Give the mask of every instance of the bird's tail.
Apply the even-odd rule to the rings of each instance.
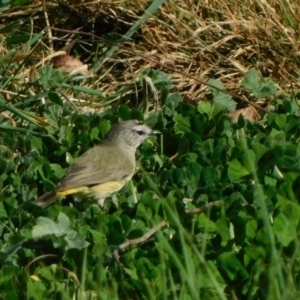
[[[39,197],[35,203],[37,205],[43,208],[45,208],[47,207],[57,200],[59,197],[55,191],[51,191],[49,192],[48,192]]]

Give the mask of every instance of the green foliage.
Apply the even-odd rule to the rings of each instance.
[[[234,100],[233,102],[232,96],[229,95],[220,91],[220,89],[224,91],[224,87],[221,81],[217,80],[212,80],[212,79],[207,82],[213,87],[210,87],[210,91],[212,92],[214,102],[219,104],[230,111],[234,111],[236,108],[237,103]],[[218,89],[212,88],[214,87],[219,88]]]
[[[251,70],[247,73],[242,82],[242,86],[249,90],[253,93],[256,98],[261,98],[273,96],[276,92],[277,89],[275,84],[274,83],[274,82],[269,79],[261,80],[259,76],[259,72],[258,71],[254,69],[249,69]]]
[[[11,1],[9,0],[1,0],[0,5],[0,14],[9,8]]]
[[[88,243],[85,242],[83,237],[78,236],[78,233],[70,228],[70,219],[63,213],[59,213],[56,224],[53,220],[43,217],[39,217],[36,222],[37,225],[34,226],[32,232],[32,239],[38,239],[44,237],[48,235],[51,235],[61,240],[54,242],[55,247],[62,247],[63,244],[66,251],[71,248],[80,249],[88,246]]]
[[[224,93],[212,91],[213,102],[203,101],[196,106],[183,101],[179,93],[162,92],[172,84],[163,73],[153,70],[146,73],[165,97],[161,110],[150,110],[146,122],[153,128],[163,133],[162,139],[152,138],[144,142],[137,152],[139,168],[133,179],[134,193],[129,184],[117,194],[105,211],[89,198],[79,203],[68,198],[43,210],[33,204],[38,195],[55,188],[74,159],[103,139],[116,119],[143,118],[143,113],[134,107],[113,105],[100,114],[74,112],[73,107],[64,103],[52,88],[57,84],[57,75],[52,69],[41,69],[39,79],[48,96],[46,105],[33,106],[26,114],[12,105],[2,106],[16,116],[17,125],[24,132],[0,129],[0,183],[1,189],[0,214],[1,250],[0,287],[2,299],[72,299],[76,297],[80,299],[231,299],[233,294],[239,299],[297,299],[299,295],[299,246],[297,241],[300,216],[299,203],[300,159],[298,107],[291,96],[285,95],[274,100],[275,111],[266,115],[261,123],[251,123],[241,118],[235,125],[226,115],[231,105],[228,98],[219,101]],[[169,223],[143,244],[129,247],[119,254],[123,267],[116,262],[112,253],[125,241],[140,238],[163,219]],[[220,200],[223,204],[192,215],[184,212]],[[29,113],[45,116],[49,122],[42,126],[30,121]],[[251,84],[252,76],[246,75],[249,87],[257,84],[256,78]],[[3,118],[1,126],[9,124]]]

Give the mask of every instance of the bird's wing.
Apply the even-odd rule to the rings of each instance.
[[[131,159],[127,157],[122,153],[117,153],[116,151],[106,152],[104,147],[96,146],[80,156],[74,164],[70,166],[65,177],[62,180],[60,184],[57,188],[57,191],[61,191],[78,187],[96,185],[111,181],[125,180],[133,174],[135,167],[135,158]],[[101,155],[105,150],[106,155]]]

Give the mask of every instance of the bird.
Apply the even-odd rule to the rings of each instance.
[[[55,189],[44,194],[37,199],[35,204],[43,208],[47,207],[56,201],[61,199],[68,195],[73,195],[80,198],[91,197],[98,201],[99,206],[104,206],[105,198],[118,191],[131,179],[135,171],[136,163],[135,152],[139,145],[151,135],[157,135],[162,133],[153,130],[142,122],[137,120],[129,120],[116,123],[108,134],[106,138],[97,145],[91,148],[77,158],[74,162],[68,169],[66,174]]]

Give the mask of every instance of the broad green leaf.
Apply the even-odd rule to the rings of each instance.
[[[173,116],[175,114],[175,110],[178,104],[178,103],[182,101],[182,97],[181,97],[180,93],[176,92],[171,94],[169,94],[164,107],[163,108],[167,116]]]
[[[213,105],[209,102],[207,101],[203,101],[198,104],[197,108],[200,113],[204,113],[208,115],[209,116],[211,116],[212,106]]]
[[[261,81],[260,76],[258,71],[254,69],[250,69],[250,70],[243,79],[242,84],[246,89],[250,90],[254,94],[256,98],[261,98],[274,96],[276,92],[277,88],[273,81],[269,80],[270,79],[262,80]]]
[[[244,257],[244,261],[245,267],[249,267],[247,266],[250,265],[260,260],[265,260],[268,254],[269,254],[266,248],[261,246],[254,243],[251,244],[244,247],[245,252]]]
[[[65,75],[57,69],[53,69],[51,66],[47,65],[46,65],[42,67],[37,71],[38,75],[38,80],[45,90],[48,90],[55,87],[60,87],[65,80],[66,79],[66,75]]]
[[[57,223],[50,219],[45,217],[39,217],[37,220],[36,224],[33,229],[32,233],[32,237],[35,238],[40,238],[47,235],[53,235],[57,237],[69,234],[73,235],[74,231],[70,228],[70,221],[68,217],[64,214],[60,212],[57,219]]]
[[[276,114],[275,122],[277,126],[278,124],[279,129],[281,129],[285,127],[286,126],[286,122],[287,116],[282,114],[278,114],[277,116]]]
[[[270,185],[275,187],[277,183],[277,179],[267,176],[265,176],[264,179],[264,184],[267,185],[265,186]]]
[[[3,204],[3,202],[0,202],[0,218],[7,218],[8,216]]]
[[[249,275],[247,271],[243,265],[233,252],[225,252],[220,255],[219,256],[217,260],[220,266],[231,280],[241,279],[245,279],[249,277]]]
[[[189,118],[185,117],[184,117],[180,114],[178,114],[174,116],[173,119],[175,122],[175,124],[174,129],[176,133],[184,133],[191,132],[191,127]]]
[[[60,165],[56,164],[50,164],[50,167],[51,169],[55,174],[58,178],[62,178],[65,174],[66,173],[66,169],[63,169]]]
[[[42,151],[43,145],[41,138],[36,137],[32,137],[31,140],[31,145],[32,149],[33,149],[37,150]]]
[[[41,238],[48,235],[54,234],[55,236],[59,236],[64,234],[64,230],[61,230],[60,226],[50,219],[45,217],[39,217],[37,220],[36,224],[38,224],[33,227],[32,236],[32,238],[36,239]]]
[[[268,148],[264,145],[260,143],[255,143],[257,142],[253,143],[252,143],[251,147],[255,154],[256,160],[256,164],[262,156],[268,151]]]
[[[73,164],[74,160],[74,159],[70,153],[68,152],[66,152],[66,161],[69,165]]]
[[[136,215],[139,219],[140,218],[147,220],[150,220],[152,217],[152,211],[142,203],[140,202],[139,201],[137,208]]]
[[[34,299],[43,299],[44,296],[47,289],[46,285],[42,282],[41,281],[37,281],[31,280],[32,281],[27,281],[26,290],[26,294],[29,300],[30,298]]]
[[[246,235],[247,239],[250,239],[251,240],[255,238],[257,229],[257,220],[249,220],[251,221],[247,222],[246,227]]]
[[[289,201],[285,207],[283,211],[284,213],[296,229],[298,228],[300,220],[300,206],[296,203],[291,202]]]
[[[99,231],[89,228],[89,232],[92,234],[93,238],[93,240],[97,243],[101,244],[105,244],[105,237],[103,233]]]
[[[131,112],[128,106],[126,105],[121,105],[119,108],[118,113],[121,119],[123,120],[127,120],[131,119]]]
[[[260,87],[260,77],[259,72],[255,69],[251,68],[249,71],[244,77],[242,81],[242,86],[243,86],[247,89],[253,92],[258,91]]]
[[[215,86],[217,89],[212,88],[214,87],[209,87],[209,88],[213,95],[213,100],[214,102],[219,104],[225,108],[229,111],[234,111],[236,108],[237,103],[236,102],[232,100],[232,96],[228,94],[224,93],[219,90],[217,90],[220,89],[225,90],[225,89],[221,81],[217,80],[210,79],[208,82],[210,85]]]
[[[138,277],[137,272],[138,271],[127,268],[123,268],[124,271],[131,277],[135,280],[138,280],[139,279],[139,275]]]
[[[248,170],[236,159],[235,159],[229,163],[228,172],[228,176],[230,180],[237,183],[242,181],[244,176],[248,175],[250,174]]]
[[[111,128],[111,126],[110,122],[109,122],[106,120],[102,120],[100,124],[99,125],[99,133],[101,133],[101,138],[104,138],[107,134]]]
[[[254,150],[248,149],[250,150],[246,150],[244,155],[242,156],[241,160],[243,165],[248,172],[249,174],[253,174],[255,172],[256,166],[256,157],[254,152],[252,151]]]
[[[91,130],[90,135],[91,139],[94,141],[99,141],[99,129],[96,127],[95,127]]]
[[[187,178],[186,179],[187,183],[193,190],[197,189],[201,172],[201,168],[200,164],[194,163],[188,163],[186,169]],[[205,175],[208,177],[208,170]]]
[[[256,91],[254,91],[254,95],[258,98],[261,98],[270,97],[274,96],[277,90],[277,88],[274,82],[270,80],[266,80],[262,82],[261,82],[258,90]]]
[[[198,169],[199,175],[200,171],[201,171],[201,181],[205,183],[205,185],[211,185],[215,183],[217,179],[217,174],[216,169],[215,169],[211,167],[204,167],[203,166],[202,171],[199,165]],[[198,173],[194,174],[197,175],[197,174]]]
[[[61,106],[63,106],[63,101],[59,95],[58,94],[58,93],[50,91],[48,92],[48,96],[50,100],[50,101]]]
[[[224,218],[220,218],[215,222],[216,228],[216,230],[219,234],[221,238],[221,245],[224,246],[227,244],[227,243],[231,238],[229,230],[229,226],[227,220]]]
[[[297,227],[293,224],[292,220],[290,220],[282,213],[281,213],[275,217],[273,226],[273,230],[278,240],[283,247],[287,247],[290,243],[290,242],[296,238],[296,229]]]
[[[71,237],[67,236],[65,239],[66,243],[65,250],[72,249],[82,249],[88,247],[90,243],[87,242],[83,236],[76,235]]]
[[[70,227],[70,219],[63,213],[59,213],[57,220],[61,230],[65,232],[67,232]]]
[[[131,229],[132,225],[132,219],[127,215],[125,214],[121,216],[121,218],[122,226],[125,232],[127,232]]]
[[[205,233],[208,232],[212,232],[216,230],[216,224],[212,221],[203,213],[201,213],[198,218],[198,228],[202,230],[204,234]]]

